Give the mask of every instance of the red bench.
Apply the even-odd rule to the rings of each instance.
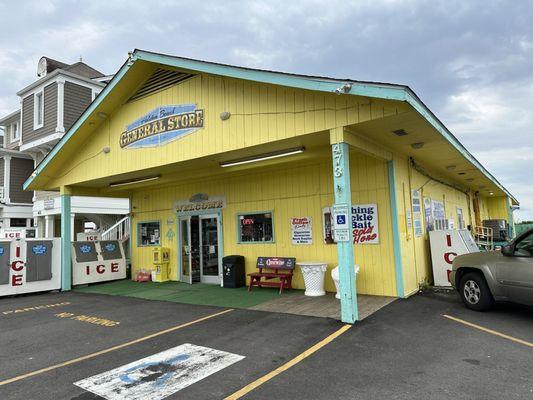
[[[257,264],[258,272],[249,273],[250,281],[248,291],[251,291],[253,286],[262,287],[262,286],[273,287],[279,287],[279,293],[281,294],[284,289],[292,289],[292,279],[295,266],[295,258],[275,257],[258,257]]]

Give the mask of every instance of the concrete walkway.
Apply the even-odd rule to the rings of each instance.
[[[272,312],[278,312],[291,314],[311,316],[331,318],[340,320],[340,301],[336,299],[334,293],[326,293],[326,295],[318,297],[311,297],[305,296],[303,292],[298,293],[290,296],[283,296],[260,304],[250,309]],[[397,298],[380,296],[358,295],[359,321],[374,313],[383,307],[393,302]]]

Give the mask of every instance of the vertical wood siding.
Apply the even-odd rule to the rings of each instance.
[[[171,209],[175,200],[186,199],[198,192],[226,196],[227,206],[223,213],[224,255],[241,254],[245,256],[247,273],[254,270],[257,256],[291,256],[301,260],[319,260],[327,262],[326,287],[327,291],[335,291],[329,270],[337,265],[337,247],[323,243],[322,207],[331,206],[334,200],[330,158],[306,164],[291,164],[284,167],[257,170],[216,180],[208,179],[197,182],[138,192],[133,197],[134,217],[132,223],[132,243],[137,243],[137,223],[142,221],[157,220],[161,222],[162,245],[171,248],[171,276],[176,277],[178,264],[177,253],[177,218]],[[355,245],[355,262],[362,268],[356,284],[360,293],[395,296],[395,287],[387,171],[386,163],[367,157],[353,155],[351,160],[352,188],[352,200],[354,204],[378,203],[380,243],[375,245]],[[274,219],[274,243],[264,244],[237,244],[237,214],[244,212],[265,211],[272,210]],[[289,219],[293,217],[313,217],[313,245],[292,245]],[[140,268],[151,268],[151,247],[132,247],[132,261],[134,272]],[[297,267],[294,283],[295,288],[304,288],[301,273]],[[172,243],[167,239],[166,234],[170,228],[176,234]],[[167,225],[167,220],[174,220],[173,225]]]

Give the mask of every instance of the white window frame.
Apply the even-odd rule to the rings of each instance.
[[[102,90],[98,90],[92,89],[92,97],[91,102],[94,101],[97,96],[101,91]]]
[[[35,130],[43,127],[44,125],[44,90],[41,90],[34,93],[34,103],[33,107],[34,117],[34,124],[33,129]],[[41,100],[40,108],[41,116],[41,122],[39,125],[38,120],[37,103],[37,99],[40,94]]]
[[[12,123],[10,127],[10,135],[9,133],[10,139],[10,143],[18,142],[20,139],[20,126],[19,121],[16,121]],[[17,134],[15,137],[14,133],[15,131],[14,127],[16,127],[16,130]]]

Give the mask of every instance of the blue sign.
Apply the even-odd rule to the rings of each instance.
[[[4,254],[5,252],[5,248],[4,247],[0,247],[0,256]]]
[[[131,148],[154,147],[166,144],[198,129],[204,126],[204,109],[197,109],[195,104],[185,104],[183,105],[176,105],[162,106],[155,109],[130,124],[126,126],[126,130],[120,135],[119,143],[122,148]]]
[[[32,252],[37,255],[41,255],[46,253],[47,249],[48,248],[44,245],[40,244],[32,247]]]
[[[337,215],[337,223],[338,225],[342,225],[346,224],[346,216],[344,215]]]
[[[113,243],[109,243],[104,246],[104,247],[106,251],[111,252],[115,251],[116,249],[116,245]]]
[[[92,251],[92,247],[89,245],[83,245],[79,247],[79,248],[81,252],[86,254],[91,252]]]

